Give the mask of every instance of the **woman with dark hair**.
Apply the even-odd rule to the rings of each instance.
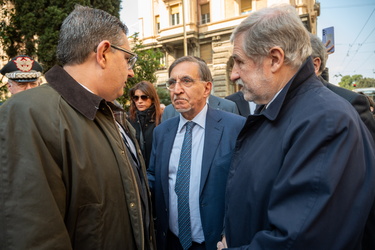
[[[155,87],[149,82],[145,81],[141,81],[134,86],[130,91],[130,95],[131,103],[129,113],[129,120],[132,125],[136,131],[136,137],[139,143],[147,168],[148,168],[152,145],[153,130],[156,126],[160,124],[162,111],[161,111],[159,98],[156,91]]]

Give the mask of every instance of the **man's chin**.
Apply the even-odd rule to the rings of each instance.
[[[175,106],[176,111],[180,113],[184,113],[190,111],[191,109],[191,107],[187,108],[176,108]]]
[[[244,98],[246,101],[250,101],[253,102],[254,100],[254,95],[248,91],[243,91],[244,97]]]

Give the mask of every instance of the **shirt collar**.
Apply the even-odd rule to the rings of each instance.
[[[284,88],[285,86],[283,88],[278,91],[272,99],[265,107],[266,110],[269,106],[276,98]]]
[[[204,129],[205,127],[207,111],[208,107],[207,103],[206,103],[202,110],[191,120]],[[179,123],[178,130],[180,133],[186,123],[190,121],[186,119],[180,114],[180,121]]]

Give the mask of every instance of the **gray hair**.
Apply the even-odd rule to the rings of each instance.
[[[101,41],[107,40],[114,44],[119,45],[124,43],[122,36],[120,36],[122,33],[127,34],[128,28],[117,18],[102,10],[92,8],[79,5],[76,5],[75,8],[62,23],[57,50],[57,58],[62,65],[70,64],[70,65],[83,63],[88,57],[91,52],[96,51],[96,48]]]
[[[261,9],[249,15],[233,32],[230,39],[232,43],[236,37],[244,33],[243,49],[248,57],[252,59],[255,63],[260,64],[264,58],[268,56],[271,48],[275,47],[279,47],[283,49],[285,56],[285,64],[298,69],[302,64],[311,54],[311,47],[307,30],[299,17],[295,8],[288,4],[281,4]]]
[[[318,74],[321,74],[325,68],[326,63],[328,55],[325,45],[322,42],[317,36],[310,33],[310,40],[312,48],[312,55],[311,53],[312,58],[320,57],[321,62]]]
[[[169,68],[168,73],[169,78],[174,67],[183,62],[193,62],[198,64],[199,68],[199,75],[202,81],[205,81],[212,82],[213,79],[212,76],[211,72],[209,68],[204,60],[198,57],[192,56],[184,56],[177,59],[173,62]]]

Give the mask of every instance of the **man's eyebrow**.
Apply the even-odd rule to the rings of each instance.
[[[183,76],[172,77],[168,78],[173,80],[177,79],[188,78],[192,78],[192,79],[194,78],[188,75],[181,75]]]

